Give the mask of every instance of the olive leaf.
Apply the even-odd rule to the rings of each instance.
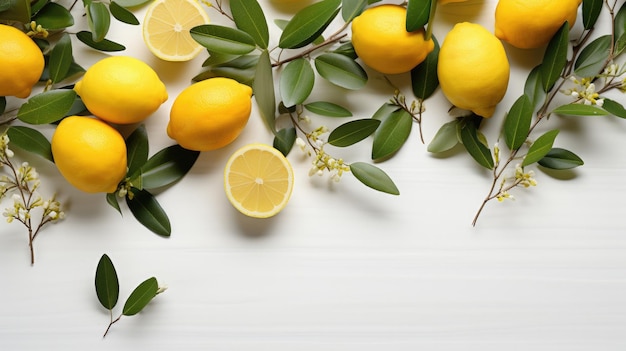
[[[552,148],[555,139],[559,132],[559,130],[552,130],[545,133],[539,137],[534,141],[530,147],[526,156],[525,156],[521,166],[524,167],[537,162],[547,155]]]
[[[58,89],[43,92],[33,96],[25,103],[21,105],[18,111],[17,118],[22,121],[31,124],[45,124],[55,122],[66,116],[66,113],[72,108],[77,94],[73,90],[67,89]]]
[[[525,82],[524,93],[529,99],[534,111],[543,103],[547,95],[543,88],[542,82],[541,71],[541,66],[539,65],[533,68],[530,72]]]
[[[47,2],[41,1],[37,3],[45,4],[40,10],[36,10],[35,14],[32,19],[39,25],[48,30],[58,30],[73,26],[74,24],[74,19],[71,13],[65,7],[54,2]]]
[[[562,170],[574,168],[580,166],[584,164],[583,160],[578,156],[572,152],[568,150],[560,148],[552,148],[543,158],[538,161],[538,164],[546,168],[557,170]]]
[[[139,25],[140,23],[133,13],[115,1],[111,1],[109,5],[109,9],[112,16],[119,21],[127,24],[134,25]]]
[[[209,51],[209,57],[203,62],[202,67],[206,67],[211,66],[223,64],[227,63],[241,56],[241,55],[230,54],[226,54],[215,52],[213,52]]]
[[[125,316],[131,316],[136,314],[143,310],[148,303],[157,295],[158,289],[158,283],[155,277],[151,277],[144,281],[135,288],[130,295],[126,301],[124,306],[122,314]]]
[[[603,6],[604,0],[582,0],[582,10],[583,24],[585,29],[591,29],[595,24],[601,12]]]
[[[217,76],[220,77],[227,77],[236,80],[240,83],[248,85],[252,85],[255,77],[259,56],[254,54],[246,55],[239,56],[232,60],[212,66],[209,70],[199,74],[192,79],[194,81],[198,81]]]
[[[114,193],[107,193],[106,196],[106,200],[108,204],[112,207],[121,215],[122,215],[122,212],[119,203],[117,195],[117,192],[112,192]]]
[[[149,153],[149,145],[147,132],[144,124],[142,124],[131,133],[126,140],[128,172],[127,173],[132,177],[136,172],[140,171],[141,167],[147,162]]]
[[[10,126],[7,131],[7,133],[12,145],[16,146],[19,148],[38,155],[48,160],[53,162],[53,158],[51,149],[51,145],[47,138],[42,133],[35,129],[24,126]]]
[[[99,41],[93,40],[93,34],[88,31],[81,31],[76,34],[77,39],[86,45],[94,49],[105,52],[114,52],[123,51],[127,48],[123,45],[107,39],[103,39]]]
[[[171,235],[171,227],[169,219],[167,215],[154,196],[146,190],[132,189],[132,200],[129,195],[126,198],[127,205],[134,216],[142,225],[156,234],[161,236],[168,237]]]
[[[406,22],[406,30],[409,32],[415,31],[421,29],[428,23],[431,10],[431,0],[409,0],[407,5]]]
[[[446,123],[441,126],[427,147],[427,151],[433,153],[439,153],[447,151],[455,147],[459,142],[458,132],[459,124],[459,119],[454,120]]]
[[[399,195],[400,193],[398,189],[390,177],[381,169],[373,165],[362,162],[358,162],[350,164],[350,169],[355,178],[365,185],[375,190],[376,190],[393,195]]]
[[[304,8],[295,14],[285,27],[280,37],[278,47],[285,49],[293,49],[302,47],[311,43],[319,37],[337,15],[339,11],[339,6],[342,0],[323,0],[312,4]]]
[[[200,153],[196,151],[186,149],[177,144],[175,144],[161,150],[151,157],[140,167],[142,184],[142,189],[155,189],[167,186],[179,180],[187,174],[197,159]]]
[[[494,160],[490,150],[481,139],[483,138],[474,123],[466,123],[461,129],[460,134],[462,143],[468,152],[477,163],[488,169],[494,169]]]
[[[603,116],[608,114],[608,112],[596,106],[592,105],[588,105],[575,103],[571,103],[557,107],[551,112],[556,114],[574,116]]]
[[[347,23],[351,21],[356,17],[361,14],[368,4],[368,0],[342,0],[342,9],[341,7],[343,21]]]
[[[613,115],[620,118],[626,118],[626,110],[623,105],[613,100],[606,98],[604,98],[604,102],[603,106],[602,106],[604,110]]]
[[[86,7],[86,12],[88,21],[88,25],[92,33],[92,37],[93,41],[98,42],[103,40],[108,32],[110,27],[110,19],[111,15],[107,7],[104,3],[100,2],[90,2]]]
[[[269,41],[269,31],[266,20],[262,8],[256,0],[230,0],[230,6],[231,12],[236,26],[250,35],[258,46],[263,49],[267,49]]]
[[[566,65],[569,42],[569,25],[566,21],[555,34],[548,44],[541,66],[542,85],[545,92],[549,92],[557,81]]]
[[[254,38],[244,31],[234,28],[218,25],[207,24],[194,27],[190,30],[191,37],[201,45],[210,51],[223,54],[240,55],[249,53],[256,48],[256,44]]]
[[[71,39],[68,33],[64,33],[57,43],[55,45],[50,54],[49,64],[48,65],[50,78],[53,83],[58,83],[67,77],[71,65],[73,61]]]
[[[276,100],[274,86],[272,66],[268,50],[264,50],[260,55],[256,70],[255,78],[252,86],[255,99],[259,108],[259,111],[268,128],[274,133],[276,133],[275,121],[276,117]]]
[[[532,120],[533,110],[530,100],[527,95],[523,95],[515,101],[507,115],[504,122],[504,132],[505,142],[508,148],[512,150],[517,150],[523,145],[527,138]]]
[[[381,123],[381,121],[376,119],[367,118],[365,119],[359,119],[347,122],[334,129],[328,136],[328,143],[334,146],[340,147],[344,147],[352,145],[366,138],[376,131],[376,130]]]
[[[0,12],[0,21],[4,20],[7,21],[17,21],[23,23],[29,23],[31,14],[30,11],[30,2],[22,0],[6,0],[2,3],[4,10]]]
[[[279,82],[281,96],[284,104],[288,107],[303,103],[309,96],[313,90],[315,75],[312,67],[308,60],[300,58],[288,63],[284,69],[280,77]]]
[[[626,37],[626,3],[624,3],[620,8],[616,14],[615,16],[614,23],[614,29],[615,39],[618,41],[622,38]]]
[[[100,259],[97,265],[95,279],[95,288],[98,299],[103,306],[109,310],[113,309],[117,303],[119,295],[119,283],[117,274],[114,266],[108,255],[103,254]]]
[[[352,117],[352,112],[341,106],[337,104],[329,102],[323,101],[316,101],[311,103],[303,104],[304,108],[311,112],[322,116],[333,117]]]
[[[294,127],[289,127],[280,130],[276,133],[273,142],[273,147],[280,151],[283,155],[287,156],[291,150],[294,144],[297,137],[296,130]]]
[[[402,109],[392,113],[383,119],[381,125],[375,132],[374,137],[371,156],[373,160],[383,159],[395,153],[404,145],[412,130],[413,120],[412,116],[406,111]]]
[[[430,97],[436,90],[439,85],[438,75],[437,71],[438,65],[438,59],[440,48],[439,44],[435,37],[431,36],[435,45],[433,51],[428,54],[423,62],[411,70],[411,80],[413,93],[417,98],[426,99]]]
[[[605,35],[595,39],[581,50],[575,62],[574,69],[575,74],[580,77],[594,77],[601,73],[607,62],[612,44],[612,39],[611,35]]]
[[[368,78],[367,74],[363,68],[354,60],[344,55],[333,53],[325,53],[315,58],[315,66],[318,73],[325,79],[333,84],[346,89],[355,90],[363,88],[367,82]]]

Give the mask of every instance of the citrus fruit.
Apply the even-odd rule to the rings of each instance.
[[[432,39],[425,41],[425,34],[423,29],[411,32],[406,32],[406,8],[399,5],[386,4],[368,8],[352,21],[352,43],[357,54],[364,63],[375,70],[385,74],[397,74],[407,72],[423,61],[434,48],[434,43]]]
[[[445,38],[441,46],[438,62],[438,75],[442,92],[452,104],[462,109],[469,110],[482,117],[491,117],[495,110],[496,105],[501,101],[507,90],[510,72],[510,66],[502,43],[490,32],[478,24],[463,22],[455,25]]]
[[[267,218],[275,215],[283,209],[288,202],[292,192],[294,180],[292,167],[284,155],[273,147],[263,144],[249,144],[236,151],[227,161],[224,172],[224,186],[227,198],[236,209],[248,216],[258,218]]]
[[[51,142],[52,152],[56,166],[64,178],[72,185],[80,190],[90,193],[104,192],[109,193],[116,191],[118,184],[125,177],[127,169],[127,155],[125,141],[119,132],[111,126],[103,121],[96,118],[81,116],[72,116],[63,119],[54,131]]]
[[[8,25],[0,24],[0,66],[0,96],[14,96],[20,98],[27,98],[31,93],[32,88],[39,80],[44,68],[44,57],[41,51],[34,41],[23,32],[16,28]]]
[[[187,61],[192,59],[198,55],[204,48],[192,38],[189,31],[193,27],[209,23],[209,18],[205,11],[200,5],[197,0],[156,0],[148,7],[143,24],[143,35],[144,41],[151,52],[156,56],[167,61]]]
[[[161,81],[155,71],[148,65],[142,61],[132,57],[124,56],[111,56],[97,62],[86,71],[81,81],[77,82],[74,89],[81,98],[88,110],[96,116],[108,122],[118,124],[131,124],[143,121],[158,109],[161,104],[167,100],[168,96],[165,85]]]
[[[167,128],[167,134],[185,148],[198,151],[207,151],[224,147],[236,139],[247,124],[251,111],[252,104],[251,99],[252,89],[248,86],[229,78],[216,77],[205,80],[192,84],[180,93],[172,105],[170,113],[170,118]]]
[[[495,35],[499,38],[518,48],[526,49],[533,48],[537,48],[546,45],[563,24],[567,21],[571,27],[576,22],[578,7],[582,0],[500,0],[496,6],[495,15]]]

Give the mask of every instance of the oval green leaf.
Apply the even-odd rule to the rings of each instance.
[[[432,52],[429,53],[423,62],[411,70],[411,80],[413,93],[417,98],[426,99],[430,97],[435,91],[439,85],[438,75],[437,71],[438,65],[438,59],[440,47],[438,42],[434,36],[432,36],[435,46]]]
[[[147,162],[149,153],[149,145],[147,132],[144,124],[142,124],[131,133],[126,140],[127,154],[128,173],[132,179],[137,171],[138,173],[142,166]]]
[[[601,12],[603,6],[604,0],[582,0],[582,10],[583,24],[585,29],[589,29],[593,28]]]
[[[103,254],[98,263],[95,276],[95,288],[98,299],[103,306],[109,310],[113,309],[117,303],[119,295],[119,283],[117,274],[114,266],[108,255]]]
[[[230,7],[233,18],[237,27],[247,33],[253,38],[257,45],[263,49],[267,49],[269,41],[269,31],[266,19],[262,9],[258,2],[255,0],[230,0]]]
[[[74,19],[72,15],[65,7],[54,2],[49,2],[39,10],[33,18],[33,20],[44,28],[48,30],[58,30],[73,26],[74,24]]]
[[[533,68],[530,72],[525,82],[524,93],[529,99],[534,111],[543,103],[547,95],[545,91],[543,90],[541,74],[541,66],[539,65]]]
[[[239,29],[218,25],[207,24],[194,27],[190,31],[192,38],[201,45],[210,51],[223,54],[238,55],[248,54],[256,48],[256,44],[253,38],[247,33]]]
[[[623,105],[615,101],[610,99],[604,98],[603,109],[609,113],[617,117],[622,118],[626,118],[626,110]]]
[[[460,131],[461,140],[465,148],[475,161],[482,166],[488,169],[494,169],[494,160],[490,149],[485,145],[479,132],[474,123],[466,123]]]
[[[92,37],[93,41],[98,42],[103,40],[108,32],[110,27],[110,18],[111,16],[107,6],[101,2],[90,2],[87,7],[86,10],[88,22],[89,27],[92,32]]]
[[[25,103],[21,105],[18,111],[17,118],[24,122],[31,124],[46,124],[55,122],[63,118],[72,107],[76,98],[76,94],[73,90],[65,89],[60,89],[56,90],[52,90],[38,94],[32,97]]]
[[[158,287],[158,283],[155,277],[151,277],[146,280],[136,287],[127,299],[123,308],[123,315],[127,316],[131,316],[136,314],[143,310],[148,303],[157,295]]]
[[[571,103],[557,107],[551,112],[556,114],[574,116],[601,116],[608,115],[608,112],[594,105],[588,105],[575,103]]]
[[[553,146],[553,144],[560,130],[552,130],[545,133],[536,139],[532,144],[529,149],[527,154],[524,158],[522,163],[522,167],[525,167],[536,162],[540,160],[549,153]]]
[[[382,120],[380,127],[376,131],[374,137],[371,156],[373,160],[377,160],[386,158],[397,152],[404,144],[411,133],[413,122],[412,116],[404,110],[398,110]]]
[[[293,49],[302,47],[311,43],[319,37],[337,15],[339,11],[339,6],[342,0],[322,0],[304,8],[294,15],[292,19],[288,22],[283,31],[279,40],[279,47],[286,49]]]
[[[29,152],[36,154],[48,160],[53,162],[53,158],[51,149],[51,145],[47,138],[42,133],[35,129],[24,126],[12,126],[7,129],[7,134],[10,140],[11,144]]]
[[[612,37],[609,35],[605,35],[595,39],[581,50],[575,62],[574,69],[574,73],[579,77],[583,77],[590,78],[595,77],[600,73],[601,73],[607,62],[612,43]]]
[[[0,12],[0,21],[4,20],[7,21],[15,21],[23,23],[30,23],[31,10],[30,1],[20,0],[3,0],[0,4],[4,10]]]
[[[376,190],[393,195],[399,195],[400,193],[397,187],[389,176],[379,168],[370,164],[362,162],[358,162],[350,164],[350,169],[356,179],[365,185],[375,190]]]
[[[106,200],[109,205],[113,208],[121,215],[122,215],[122,212],[118,201],[117,192],[113,192],[115,193],[107,193],[106,196]]]
[[[518,150],[524,143],[528,136],[532,119],[533,109],[530,100],[527,95],[523,95],[515,101],[505,119],[504,124],[504,132],[505,142],[508,148],[512,150]]]
[[[430,13],[431,5],[431,0],[409,0],[407,5],[406,24],[406,31],[411,32],[423,28],[428,22]]]
[[[365,8],[368,4],[368,0],[342,0],[342,9],[341,7],[343,21],[347,23],[351,21],[356,17],[362,13]]]
[[[354,144],[366,138],[376,131],[376,130],[381,123],[381,121],[376,119],[366,118],[368,119],[359,119],[344,123],[333,130],[328,137],[328,143],[334,146],[341,147],[346,147]]]
[[[614,29],[615,39],[618,40],[626,36],[626,2],[622,4],[622,5],[615,15],[614,24]]]
[[[292,127],[288,127],[280,130],[276,133],[273,142],[273,147],[280,151],[283,155],[287,156],[291,150],[294,144],[297,137],[296,129]]]
[[[439,153],[444,152],[450,150],[459,144],[458,129],[459,120],[455,118],[455,120],[448,122],[441,126],[427,147],[427,151],[433,153]]]
[[[88,31],[81,31],[76,33],[76,37],[82,42],[88,46],[94,49],[105,52],[114,52],[123,51],[126,49],[124,45],[117,43],[107,39],[103,39],[97,42],[93,40],[93,34]]]
[[[549,42],[545,52],[541,67],[542,85],[545,92],[549,92],[561,75],[567,61],[567,57],[569,40],[569,26],[568,22],[565,22]]]
[[[55,45],[50,54],[49,62],[48,66],[50,78],[53,83],[58,83],[67,77],[71,65],[73,61],[72,50],[72,45],[70,36],[65,32]]]
[[[171,227],[169,219],[165,212],[152,194],[146,190],[132,189],[133,195],[132,201],[127,195],[126,201],[129,208],[134,217],[145,227],[157,235],[168,237],[171,235]]]
[[[324,78],[335,85],[345,88],[345,89],[356,90],[363,88],[367,82],[368,78],[367,74],[361,66],[352,59],[344,55],[333,53],[327,53],[319,56],[315,59],[315,66],[319,74]]]
[[[276,132],[275,124],[276,114],[276,101],[272,67],[269,52],[265,49],[260,55],[256,70],[255,78],[252,86],[255,100],[259,108],[259,111],[268,128],[275,134]]]
[[[283,102],[286,107],[290,107],[302,103],[308,98],[312,91],[314,86],[315,74],[308,60],[300,58],[293,61],[289,62],[281,74],[279,82],[281,97]]]
[[[350,117],[353,115],[352,112],[341,106],[330,102],[322,101],[315,101],[304,105],[304,108],[313,113],[317,114],[321,116],[332,117]]]
[[[542,159],[538,161],[538,164],[546,168],[557,170],[561,170],[570,169],[580,166],[584,164],[583,160],[578,156],[572,152],[568,150],[560,148],[552,148]]]
[[[140,23],[133,13],[125,8],[114,1],[111,1],[109,7],[110,12],[113,17],[119,21],[127,24],[134,25],[139,25]]]
[[[151,157],[140,167],[143,189],[156,189],[170,185],[184,177],[194,164],[199,155],[199,152],[186,149],[177,144],[175,144],[161,150]]]

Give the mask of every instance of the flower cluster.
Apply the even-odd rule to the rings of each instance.
[[[597,105],[598,107],[602,107],[604,103],[604,99],[600,98],[599,92],[596,92],[596,86],[590,78],[583,78],[579,80],[577,77],[572,76],[570,79],[575,85],[573,88],[567,89],[562,92],[566,95],[569,95],[587,105]]]
[[[506,199],[514,200],[514,197],[508,191],[517,186],[522,186],[526,188],[537,185],[537,182],[534,178],[534,171],[531,170],[526,172],[520,163],[515,166],[515,172],[513,177],[503,178],[501,183],[499,192],[495,196],[500,203]]]
[[[29,30],[26,34],[30,37],[42,38],[46,38],[49,36],[49,32],[44,28],[43,28],[41,24],[37,24],[35,21],[31,21],[27,29],[29,29]]]
[[[337,159],[326,153],[324,149],[325,142],[321,138],[321,136],[329,131],[326,126],[320,126],[313,131],[306,134],[311,149],[307,148],[307,143],[301,138],[296,138],[296,143],[302,151],[308,156],[312,156],[313,152],[315,155],[312,162],[313,165],[309,172],[309,176],[317,175],[322,176],[327,170],[329,173],[332,180],[336,182],[339,182],[343,174],[350,171],[350,167],[341,158]]]

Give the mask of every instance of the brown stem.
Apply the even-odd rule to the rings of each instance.
[[[115,319],[113,319],[112,312],[112,310],[110,310],[111,318],[111,320],[103,335],[103,338],[105,338],[113,324],[117,322],[121,319],[122,315],[120,315]]]
[[[306,50],[305,50],[298,54],[283,60],[281,60],[272,64],[272,67],[278,67],[284,64],[309,55],[313,52],[321,48],[332,44],[342,39],[348,35],[344,33],[340,35],[334,35],[330,37],[321,43],[314,46]]]

